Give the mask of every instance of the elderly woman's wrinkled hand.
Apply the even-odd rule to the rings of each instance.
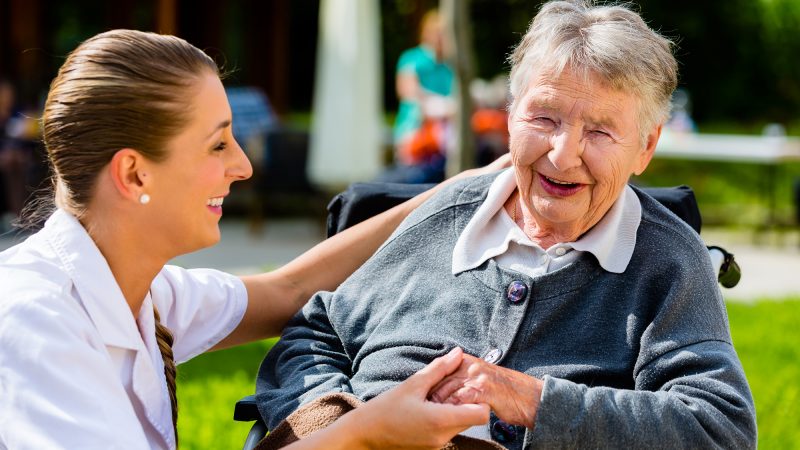
[[[461,365],[458,369],[435,386],[430,392],[429,397],[432,401],[457,405],[461,404],[480,403],[488,404],[498,417],[509,424],[524,426],[533,429],[543,386],[542,381],[526,374],[492,364],[470,355],[464,354]]]

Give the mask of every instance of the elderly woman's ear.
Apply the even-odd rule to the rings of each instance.
[[[663,124],[660,124],[653,129],[647,136],[645,144],[637,165],[634,171],[635,175],[639,176],[642,174],[649,164],[654,154],[663,128]]]

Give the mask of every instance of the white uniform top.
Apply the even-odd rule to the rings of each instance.
[[[69,213],[59,209],[48,220],[44,228],[20,244],[0,254],[0,449],[174,449],[175,445],[170,404],[161,355],[156,344],[153,305],[158,308],[162,321],[174,334],[173,352],[177,362],[185,361],[209,349],[229,334],[241,321],[247,305],[247,290],[238,278],[218,271],[202,269],[187,270],[167,265],[155,278],[137,318],[133,317],[104,257],[80,223]]]

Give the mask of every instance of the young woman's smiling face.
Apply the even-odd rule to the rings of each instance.
[[[638,99],[632,95],[609,88],[594,78],[587,82],[567,70],[555,77],[539,74],[517,101],[509,118],[510,147],[528,232],[528,224],[535,224],[534,234],[554,237],[557,242],[574,241],[600,220],[612,206],[633,173],[641,173],[649,162],[660,132],[660,126],[649,133],[645,143],[641,141]]]
[[[223,199],[229,194],[231,184],[235,181],[247,179],[252,175],[252,167],[246,156],[233,137],[231,124],[232,114],[222,83],[215,74],[208,73],[198,79],[197,85],[189,92],[193,99],[189,110],[190,120],[185,129],[168,143],[166,160],[155,165],[152,173],[154,185],[149,194],[152,200],[148,206],[153,210],[154,231],[164,236],[176,255],[193,251],[215,244],[220,238],[218,223],[222,213]]]

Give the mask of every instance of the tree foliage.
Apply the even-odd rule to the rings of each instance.
[[[680,64],[680,85],[692,95],[694,117],[700,122],[735,122],[741,124],[758,124],[772,121],[786,123],[800,121],[800,0],[671,0],[639,0],[630,3],[652,27],[676,41],[676,55]],[[487,79],[508,69],[505,58],[524,33],[542,2],[525,0],[471,0],[476,74]],[[416,42],[415,20],[427,9],[436,6],[437,2],[430,0],[384,0],[382,4],[384,37],[387,108],[395,107],[393,88],[394,63],[399,52]]]

